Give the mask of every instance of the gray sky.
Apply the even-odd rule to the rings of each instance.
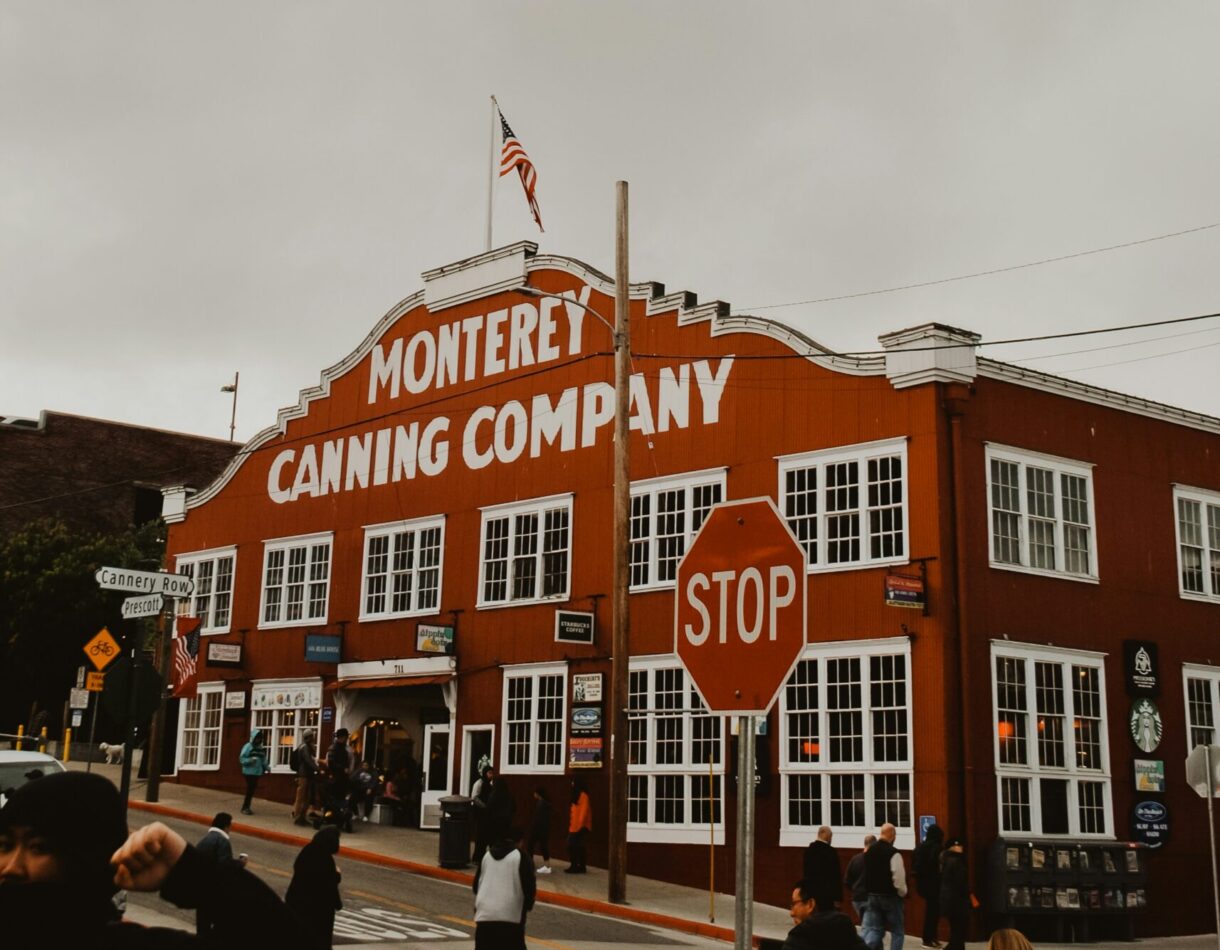
[[[492,92],[536,165],[545,234],[538,235],[514,177],[497,189],[496,245],[524,238],[612,273],[614,180],[631,182],[631,274],[788,322],[836,350],[875,349],[878,334],[935,319],[996,339],[1158,320],[1220,311],[1220,228],[1011,273],[853,300],[761,310],[762,306],[878,289],[998,268],[1220,222],[1220,85],[1214,77],[1220,6],[1213,2],[814,3],[624,2],[343,3],[0,0],[0,416],[52,409],[226,437],[231,404],[218,388],[241,370],[238,439],[250,437],[351,350],[392,305],[421,287],[420,272],[482,251]],[[1220,320],[1154,330],[981,351],[1114,389],[1220,416]],[[1057,355],[1140,340],[1139,345]]]

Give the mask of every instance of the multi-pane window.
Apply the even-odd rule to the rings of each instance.
[[[571,495],[565,495],[483,509],[479,605],[483,606],[548,599],[561,599],[567,597],[570,578],[571,526]]]
[[[711,471],[637,482],[631,486],[630,528],[630,583],[633,588],[645,588],[672,584],[676,578],[678,564],[691,541],[713,506],[724,499],[724,470]]]
[[[1008,834],[1113,836],[1108,751],[1105,737],[1104,659],[1097,654],[1022,645],[995,641],[992,650],[996,734],[995,752],[1001,831]]]
[[[882,441],[779,458],[779,494],[781,511],[799,542],[805,547],[810,570],[903,561],[907,558],[906,445],[904,438]]]
[[[1097,577],[1094,530],[1092,468],[1085,464],[988,444],[986,451],[990,517],[989,528],[992,566],[1020,569],[1089,578]]]
[[[200,684],[194,697],[183,700],[181,708],[180,767],[184,769],[219,769],[223,710],[225,691],[224,683]]]
[[[200,632],[205,634],[229,632],[232,605],[234,569],[236,553],[234,548],[178,555],[176,559],[177,572],[192,577],[195,583],[193,595],[178,601],[178,611],[180,615],[197,617],[201,621]]]
[[[365,539],[361,619],[376,619],[430,614],[438,611],[440,598],[444,523],[442,517],[366,528]]]
[[[1191,664],[1183,664],[1184,694],[1187,717],[1188,751],[1199,745],[1217,745],[1216,714],[1220,699],[1220,667]]]
[[[895,824],[905,845],[912,823],[912,756],[910,714],[909,643],[903,640],[841,642],[807,647],[781,692],[780,729],[782,809],[781,844],[805,843],[821,824],[829,824],[853,842],[886,821]]]
[[[1178,553],[1179,588],[1182,595],[1193,598],[1203,598],[1220,602],[1220,493],[1177,486],[1174,491]]]
[[[504,669],[503,717],[502,772],[562,772],[564,768],[566,665],[510,667]]]
[[[628,834],[631,841],[676,842],[705,840],[710,824],[714,835],[723,836],[723,720],[707,711],[684,670],[670,657],[632,658],[629,674],[628,728]]]
[[[285,626],[304,623],[325,622],[328,604],[332,534],[322,534],[271,541],[265,543],[260,627]]]
[[[278,680],[255,682],[251,689],[252,725],[262,731],[270,768],[274,771],[291,772],[290,757],[292,750],[302,742],[306,731],[318,733],[321,709],[321,681],[313,680]]]

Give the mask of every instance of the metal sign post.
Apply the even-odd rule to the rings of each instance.
[[[734,941],[734,950],[752,950],[753,942],[754,839],[755,769],[755,716],[740,716],[738,720],[738,772],[737,795],[736,871]]]

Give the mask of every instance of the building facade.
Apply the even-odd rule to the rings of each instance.
[[[818,825],[832,825],[843,862],[883,820],[898,826],[898,848],[910,851],[927,819],[968,838],[978,893],[985,892],[996,841],[1015,842],[1026,871],[1036,847],[1124,852],[1138,802],[1160,801],[1177,828],[1156,852],[1142,850],[1138,931],[1159,934],[1207,929],[1207,846],[1184,829],[1204,815],[1179,765],[1195,741],[1213,741],[1220,676],[1220,466],[1220,421],[975,357],[976,335],[935,323],[882,337],[883,356],[839,356],[788,328],[646,282],[631,287],[631,582],[628,869],[696,886],[731,879],[736,781],[731,723],[708,714],[674,654],[674,580],[678,563],[711,507],[722,500],[770,496],[808,553],[809,642],[757,742],[757,896],[784,898]],[[559,802],[577,771],[588,779],[598,816],[590,860],[604,862],[612,529],[613,358],[610,331],[596,318],[613,314],[613,282],[585,265],[518,244],[423,274],[424,288],[386,313],[359,346],[256,437],[205,492],[166,495],[170,568],[195,576],[196,594],[183,608],[202,619],[199,687],[180,715],[178,780],[239,788],[238,749],[252,725],[271,732],[274,795],[291,800],[290,750],[305,728],[352,730],[366,756],[387,770],[409,759],[423,768],[422,824],[435,825],[440,796],[468,791],[481,759],[498,765],[522,809],[540,784]],[[1143,644],[1157,682],[1130,693],[1124,673],[1127,640]],[[1136,792],[1136,762],[1163,764],[1164,792]],[[1158,706],[1137,729],[1127,720],[1146,699]]]

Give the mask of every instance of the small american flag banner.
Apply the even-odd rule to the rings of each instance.
[[[518,173],[532,214],[540,230],[544,231],[541,221],[539,208],[535,192],[537,173],[523,146],[515,135],[497,105],[502,131],[502,149],[499,175],[503,177],[515,169]]]
[[[189,697],[193,695],[199,655],[201,618],[182,617],[177,620],[177,636],[173,639],[172,660],[173,696],[177,698]]]

